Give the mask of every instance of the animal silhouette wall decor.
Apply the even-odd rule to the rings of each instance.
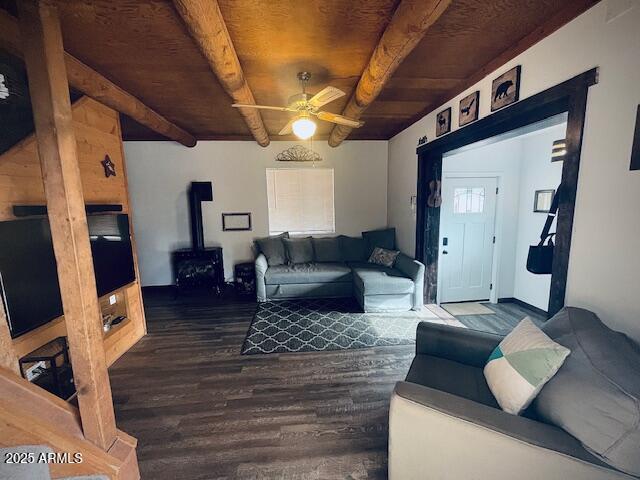
[[[464,97],[460,102],[459,107],[459,126],[461,127],[470,123],[478,119],[479,109],[479,98],[480,92],[476,91]]]
[[[495,111],[506,106],[514,103],[519,100],[519,95],[521,71],[521,67],[519,65],[504,73],[492,81],[491,111]]]
[[[438,113],[436,117],[436,136],[440,136],[447,133],[451,131],[451,107],[450,107]]]

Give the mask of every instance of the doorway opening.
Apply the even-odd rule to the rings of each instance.
[[[556,185],[557,211],[553,253],[550,265],[546,265],[544,270],[551,271],[546,318],[553,316],[564,306],[567,286],[567,279],[580,159],[587,100],[589,88],[598,82],[598,69],[594,68],[564,82],[518,102],[485,118],[417,148],[418,160],[416,247],[416,258],[426,265],[424,299],[426,305],[437,304],[442,286],[439,282],[441,265],[443,259],[440,229],[441,206],[429,201],[430,186],[442,181],[443,175],[443,157],[457,150],[459,154],[466,148],[483,141],[490,143],[492,138],[527,127],[563,114],[567,117],[560,185]],[[461,197],[473,208],[474,196],[473,186],[459,185]],[[555,187],[540,190],[538,204],[547,207],[551,195],[544,191]],[[498,272],[492,252],[492,265],[491,276]],[[551,152],[544,159],[551,162]],[[498,209],[499,192],[495,204]],[[501,188],[499,175],[497,187]],[[528,242],[536,243],[534,238]],[[530,243],[523,247],[528,249]]]
[[[542,275],[530,273],[526,268],[529,245],[537,243],[547,218],[550,201],[560,185],[562,174],[562,156],[552,157],[553,146],[566,137],[566,112],[524,127],[443,154],[442,167],[442,199],[439,234],[440,256],[437,303],[464,325],[470,328],[504,334],[512,330],[524,316],[529,316],[534,322],[541,323],[546,319],[551,287],[551,274]],[[550,231],[556,230],[554,221]]]

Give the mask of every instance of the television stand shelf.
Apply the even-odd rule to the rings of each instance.
[[[106,340],[116,334],[120,331],[124,329],[125,331],[127,328],[127,326],[131,324],[131,320],[128,318],[126,318],[119,323],[115,325],[112,325],[110,329],[108,331],[104,332],[104,337],[102,337]]]
[[[127,317],[121,323],[113,326],[111,330],[103,333],[104,346],[107,365],[111,365],[146,333],[146,328],[140,293],[139,282],[135,281],[123,287],[100,298],[99,302],[102,313]],[[23,357],[42,346],[59,337],[66,337],[67,333],[63,315],[22,336],[13,339],[13,345],[18,357]],[[111,304],[114,295],[116,302]]]

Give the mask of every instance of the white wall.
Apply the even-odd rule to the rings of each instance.
[[[521,152],[519,194],[518,203],[516,249],[514,260],[513,297],[546,311],[548,307],[551,279],[551,275],[536,275],[527,271],[526,267],[529,245],[537,243],[548,214],[533,212],[534,195],[536,190],[556,189],[561,180],[562,170],[562,162],[550,162],[550,153],[554,141],[565,137],[566,125],[561,125],[521,139]],[[550,232],[556,231],[554,222]]]
[[[272,142],[266,149],[251,141],[226,142],[218,141],[200,141],[195,148],[187,148],[173,142],[125,142],[125,153],[142,285],[147,286],[172,284],[169,251],[190,245],[190,233],[187,194],[187,188],[191,181],[213,181],[214,201],[203,203],[205,241],[207,245],[221,245],[223,249],[226,278],[233,278],[233,264],[252,259],[251,245],[254,238],[268,235],[268,218],[265,168],[270,167],[309,167],[309,164],[286,164],[274,161],[277,154],[292,146],[295,142]],[[336,149],[331,148],[324,142],[315,142],[313,148],[324,158],[317,166],[334,168],[336,234],[358,235],[363,231],[386,226],[387,216],[386,205],[388,145],[386,141],[351,141]],[[222,212],[252,212],[253,231],[241,232],[222,232]]]
[[[630,172],[629,165],[636,111],[640,97],[640,7],[637,2],[622,0],[604,0],[472,87],[425,117],[389,141],[388,223],[397,228],[399,244],[404,251],[414,252],[415,218],[406,198],[416,192],[416,139],[426,134],[432,140],[435,136],[435,114],[444,107],[451,106],[453,111],[452,125],[456,128],[458,102],[464,96],[477,89],[481,90],[480,118],[490,114],[489,101],[492,78],[516,65],[522,65],[521,98],[526,98],[596,66],[600,67],[599,83],[590,89],[588,103],[568,280],[567,304],[589,308],[599,313],[605,322],[640,339],[640,302],[638,298],[640,263],[637,246],[640,235],[640,171]]]

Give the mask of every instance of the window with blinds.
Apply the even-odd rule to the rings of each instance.
[[[285,232],[289,232],[293,234],[318,234],[335,233],[334,191],[334,170],[325,168],[290,168],[285,169],[266,169],[270,235]]]

